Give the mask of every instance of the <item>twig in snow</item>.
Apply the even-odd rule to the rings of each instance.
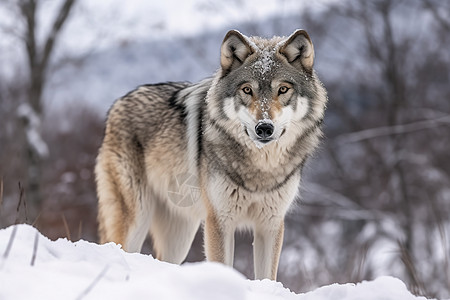
[[[108,270],[109,269],[109,265],[106,265],[103,269],[99,274],[85,290],[76,298],[78,300],[83,299],[98,283],[104,276]]]
[[[37,253],[39,238],[39,232],[36,230],[34,242],[33,253],[31,261],[31,266],[34,266]]]
[[[64,226],[66,233],[66,235],[69,241],[72,241],[70,231],[64,214],[62,214],[62,218]]]
[[[5,263],[8,257],[14,241],[16,234],[18,226],[14,226],[11,233],[10,238],[8,242],[7,246],[3,255],[3,261],[1,267],[0,265],[0,269],[3,269]]]

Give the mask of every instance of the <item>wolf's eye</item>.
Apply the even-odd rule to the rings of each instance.
[[[279,89],[278,94],[279,95],[287,93],[287,92],[289,89],[289,88],[285,86],[281,86]]]
[[[251,88],[246,86],[246,88],[245,86],[242,90],[245,94],[252,95],[252,90]]]

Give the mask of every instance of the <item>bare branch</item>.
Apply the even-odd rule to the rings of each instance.
[[[369,210],[363,207],[355,201],[351,199],[345,195],[331,189],[327,187],[313,182],[308,182],[308,191],[321,196],[315,200],[315,204],[320,198],[326,201],[327,203],[332,204],[333,212],[333,216],[338,216],[343,219],[350,220],[373,220],[375,221],[383,219],[388,219],[388,216],[381,211],[373,210],[374,209]],[[305,205],[312,204],[303,201],[303,205]],[[303,206],[301,212],[304,213],[305,206]]]
[[[0,213],[1,211],[1,210],[3,202],[3,179],[1,176],[0,181]]]
[[[37,5],[36,1],[32,0],[26,1],[20,1],[20,10],[25,20],[26,24],[26,29],[25,40],[30,69],[30,70],[34,70],[37,65],[37,49],[35,32],[36,28],[36,13]]]
[[[19,222],[19,218],[20,208],[23,198],[24,192],[24,188],[19,181],[18,185],[19,189],[19,200],[16,211],[16,217],[15,224],[18,224]],[[25,213],[26,215],[26,210]],[[25,207],[25,204],[24,205]]]
[[[41,66],[42,70],[46,70],[48,63],[49,59],[54,48],[55,42],[66,20],[69,15],[74,3],[77,1],[75,0],[66,0],[62,6],[55,21],[54,22],[51,30],[46,41],[44,49],[42,55]]]
[[[440,118],[435,119],[416,122],[411,123],[392,126],[387,126],[369,129],[342,135],[338,136],[332,142],[338,145],[342,145],[350,143],[360,142],[366,140],[384,136],[390,136],[394,135],[410,133],[422,130],[428,129],[432,129],[442,125],[450,124],[450,114]]]
[[[422,0],[426,8],[431,11],[431,12],[435,18],[439,23],[445,30],[450,31],[450,24],[449,20],[444,17],[440,14],[438,9],[435,4],[431,3],[433,2],[429,0]]]
[[[423,281],[420,277],[415,264],[414,260],[411,255],[411,254],[403,242],[397,241],[399,249],[401,259],[406,268],[406,270],[409,274],[409,275],[412,280],[411,285],[412,292],[417,295],[429,295],[429,294]]]

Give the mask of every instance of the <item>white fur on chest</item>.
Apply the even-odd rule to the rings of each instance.
[[[300,175],[291,176],[283,186],[275,190],[267,192],[250,192],[235,184],[229,179],[217,173],[213,176],[210,176],[206,185],[208,199],[218,216],[234,223],[236,227],[249,226],[260,223],[264,223],[273,218],[283,218],[294,200],[297,194],[300,181]]]

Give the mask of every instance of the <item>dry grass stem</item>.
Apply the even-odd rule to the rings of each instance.
[[[42,211],[40,212],[39,213],[32,224],[31,225],[31,226],[36,227],[36,225],[39,220],[41,215],[42,215]]]
[[[412,258],[409,252],[403,244],[399,240],[398,242],[400,253],[400,257],[411,280],[411,292],[418,296],[425,296],[429,295],[423,282],[420,278],[420,276],[415,266]]]
[[[76,240],[81,240],[82,233],[83,223],[84,222],[80,221],[78,229],[78,239]]]
[[[18,185],[19,189],[19,200],[16,211],[16,217],[15,224],[17,224],[19,223],[20,215],[20,208],[23,201],[24,205],[25,213],[25,218],[27,222],[27,209],[26,202],[24,199],[24,188],[19,181]]]
[[[70,232],[68,224],[64,214],[62,214],[62,218],[64,226],[66,233],[66,235],[69,241],[72,241]]]
[[[0,213],[1,211],[3,200],[3,178],[0,178]]]

